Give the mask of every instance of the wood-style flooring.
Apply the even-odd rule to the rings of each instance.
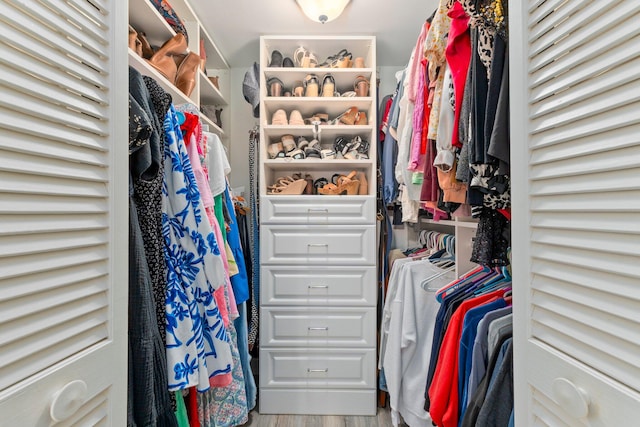
[[[392,427],[390,413],[388,409],[378,408],[377,416],[322,416],[300,415],[262,415],[255,411],[251,411],[249,422],[242,427]]]

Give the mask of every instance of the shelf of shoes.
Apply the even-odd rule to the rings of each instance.
[[[229,65],[217,47],[213,39],[202,25],[189,3],[183,0],[173,0],[171,5],[184,24],[189,35],[188,52],[194,52],[201,56],[201,46],[206,53],[204,66],[197,70],[195,78],[196,84],[191,94],[187,96],[146,61],[130,49],[129,54],[129,64],[142,74],[152,77],[171,95],[175,104],[190,103],[199,107],[205,105],[215,107],[228,106],[227,98],[221,89],[227,86]],[[144,32],[148,41],[153,48],[158,48],[176,34],[159,12],[154,7],[149,0],[129,0],[129,23],[135,30]],[[201,114],[202,122],[209,126],[209,130],[224,138],[225,132],[216,122],[215,116]],[[207,77],[218,76],[218,87]]]

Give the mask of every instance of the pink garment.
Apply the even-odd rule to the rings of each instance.
[[[230,283],[228,261],[226,253],[224,249],[224,242],[221,230],[213,210],[214,200],[211,194],[206,173],[202,165],[201,159],[198,150],[198,144],[196,140],[196,132],[190,134],[186,147],[190,162],[209,222],[213,230],[218,245],[225,270],[225,284],[214,291],[213,294],[215,300],[225,327],[228,327],[231,319],[229,315],[230,301],[233,296]],[[210,387],[224,387],[230,385],[233,379],[232,373],[219,374],[209,378]],[[235,298],[232,299],[235,307]],[[226,295],[230,293],[230,298]]]
[[[205,208],[212,207],[214,206],[214,200],[210,190],[207,174],[202,165],[198,151],[198,145],[195,133],[191,133],[189,140],[185,140],[186,144],[186,148],[199,191]]]
[[[412,55],[411,56],[412,61],[407,68],[408,72],[405,77],[408,82],[406,89],[409,101],[414,104],[417,98],[421,92],[419,90],[419,71],[422,67],[421,66],[422,61],[424,58],[424,43],[430,28],[430,23],[426,20],[421,30],[421,32],[418,38]]]
[[[417,90],[419,96],[416,97],[415,106],[413,113],[413,131],[410,148],[410,158],[408,166],[408,170],[422,172],[424,168],[425,157],[424,152],[422,149],[424,110],[426,107],[424,93],[427,89],[426,80],[426,60],[423,60],[418,71],[419,76]]]
[[[456,147],[463,147],[458,137],[458,125],[460,118],[460,113],[469,66],[471,58],[471,43],[469,29],[469,18],[466,14],[459,1],[456,0],[448,15],[452,19],[448,38],[448,42],[445,53],[448,65],[451,72],[453,82],[455,97],[454,126],[453,125],[452,145]]]

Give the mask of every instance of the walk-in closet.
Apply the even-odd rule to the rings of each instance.
[[[424,427],[635,426],[640,416],[640,35],[640,3],[634,0],[410,0],[395,3],[376,0],[238,0],[232,3],[201,0],[0,0],[0,427],[90,426],[139,427]]]

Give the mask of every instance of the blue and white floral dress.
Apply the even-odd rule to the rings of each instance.
[[[176,112],[172,104],[164,120],[164,128],[166,140],[164,153],[165,165],[165,176],[162,198],[163,206],[162,227],[167,265],[167,294],[166,301],[167,321],[166,340],[169,389],[173,391],[195,386],[200,392],[209,389],[209,378],[215,375],[230,372],[232,368],[232,357],[228,335],[213,295],[213,291],[225,283],[225,270],[220,254],[220,248],[203,209],[200,195],[186,149]]]

